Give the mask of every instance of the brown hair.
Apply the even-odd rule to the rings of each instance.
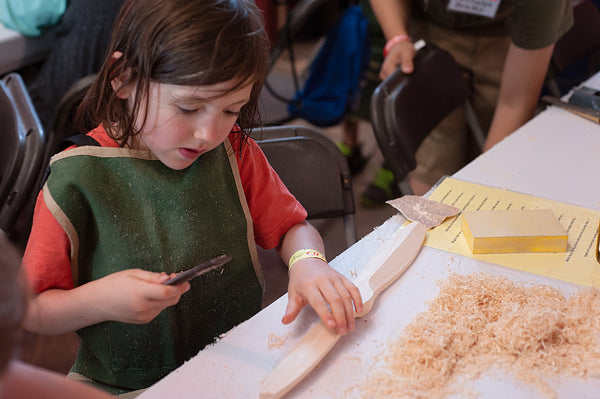
[[[20,331],[27,304],[25,287],[19,273],[21,264],[20,257],[16,249],[6,238],[4,234],[0,232],[0,272],[2,276],[0,279],[0,375],[4,372],[17,346]]]
[[[258,122],[258,99],[266,74],[268,62],[268,43],[260,12],[252,0],[125,0],[115,24],[107,56],[95,82],[87,93],[77,112],[76,124],[102,124],[109,135],[123,146],[131,136],[138,134],[145,122],[145,116],[139,128],[134,127],[139,109],[147,109],[149,86],[151,82],[188,86],[212,85],[233,80],[238,83],[222,95],[235,90],[247,83],[253,84],[250,101],[242,108],[237,121],[245,136]],[[134,100],[130,109],[127,101],[119,98],[111,86],[113,79],[124,76],[128,77],[120,84],[121,88],[135,86]],[[122,56],[115,60],[110,57],[116,52],[122,52]],[[144,100],[147,107],[141,106]]]

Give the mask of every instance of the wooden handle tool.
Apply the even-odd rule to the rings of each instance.
[[[363,312],[354,316],[361,317],[370,312],[376,299],[380,293],[397,279],[411,264],[420,250],[426,234],[426,229],[422,223],[412,222],[392,235],[369,261],[355,282],[361,293],[363,300]],[[288,392],[317,366],[339,339],[340,335],[319,321],[305,335],[277,366],[269,376],[262,382],[259,393],[260,399],[280,398]]]

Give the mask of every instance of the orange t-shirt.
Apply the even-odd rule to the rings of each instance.
[[[292,226],[305,220],[307,215],[306,211],[285,186],[269,164],[261,150],[253,140],[249,139],[242,149],[241,156],[236,157],[242,184],[252,219],[256,243],[265,249],[273,248],[278,245],[282,237]],[[74,288],[70,259],[70,243],[66,233],[46,206],[42,192],[40,192],[37,199],[32,228],[23,261],[24,267],[33,292],[38,293],[51,288],[70,289]],[[88,134],[104,147],[118,147],[117,143],[107,135],[104,129],[100,126]],[[229,139],[235,151],[239,154],[240,144],[236,131],[231,132]]]

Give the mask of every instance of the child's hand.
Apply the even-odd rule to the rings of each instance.
[[[288,303],[285,315],[282,320],[283,324],[288,324],[296,318],[303,306],[309,303],[320,317],[324,324],[331,328],[335,328],[339,335],[354,330],[354,307],[357,313],[362,312],[362,300],[358,288],[346,278],[320,259],[312,258],[307,258],[296,262],[290,271],[288,294]]]
[[[91,283],[101,285],[105,295],[99,296],[105,299],[106,319],[128,323],[143,324],[151,322],[164,308],[177,304],[182,294],[189,290],[191,283],[187,282],[177,285],[162,285],[170,277],[165,273],[155,273],[138,269],[128,269],[107,276]]]
[[[163,285],[162,283],[170,277],[163,273],[154,273],[137,269],[130,269],[111,274],[100,279],[89,282],[70,290],[52,289],[47,290],[37,295],[30,305],[24,324],[25,328],[38,334],[49,335],[63,334],[105,321],[116,321],[140,324],[148,323],[167,307],[176,304],[184,293],[189,290],[190,286],[188,282],[177,285]]]

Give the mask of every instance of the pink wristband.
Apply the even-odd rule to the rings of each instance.
[[[388,40],[385,45],[383,50],[383,54],[384,58],[386,57],[393,46],[402,41],[411,41],[411,39],[408,35],[404,34],[400,34],[393,37]]]

